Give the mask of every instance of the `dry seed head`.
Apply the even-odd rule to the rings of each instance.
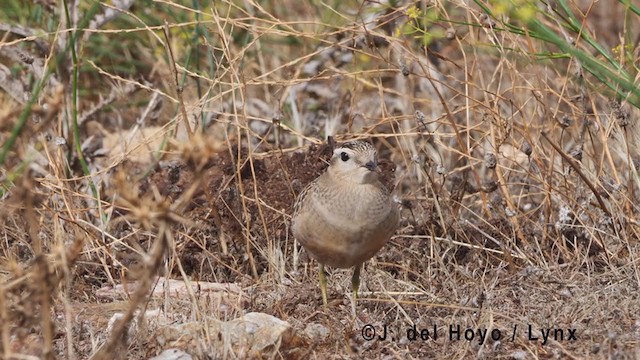
[[[609,101],[609,105],[613,111],[613,114],[618,123],[622,127],[627,127],[630,123],[630,115],[627,109],[623,108],[622,104],[617,100],[613,99]]]
[[[161,221],[165,221],[171,211],[169,199],[160,196],[156,188],[154,186],[154,197],[148,196],[139,197],[137,187],[131,185],[131,180],[126,175],[124,171],[117,171],[114,176],[114,182],[118,195],[115,206],[128,212],[126,216],[130,221],[138,222],[144,229],[152,229]]]
[[[454,39],[456,35],[456,31],[455,28],[451,27],[446,30],[445,36],[448,40],[452,40]]]
[[[583,148],[581,144],[577,144],[569,153],[570,156],[579,162],[582,162]]]
[[[428,131],[427,125],[426,122],[426,118],[425,114],[421,111],[420,110],[416,110],[414,114],[415,116],[416,121],[418,122],[418,126],[422,128],[422,131]]]
[[[564,128],[566,128],[570,126],[572,121],[571,120],[568,115],[563,115],[562,118],[558,119],[556,119],[560,125]]]
[[[491,19],[488,15],[483,13],[480,17],[480,22],[483,27],[488,28],[493,28],[496,26],[496,22]]]
[[[492,180],[487,180],[483,182],[481,186],[481,190],[485,193],[490,193],[496,190],[498,186],[498,184],[496,181]]]
[[[190,141],[174,141],[173,144],[176,148],[178,152],[182,154],[182,157],[186,163],[195,166],[196,169],[200,169],[205,166],[208,161],[212,158],[217,151],[214,141],[200,133],[195,133]]]
[[[490,153],[492,152],[487,152],[485,155],[485,161],[487,168],[492,169],[493,169],[496,167],[497,163],[497,159],[495,155],[496,154]]]
[[[279,110],[275,112],[272,117],[272,121],[274,125],[279,126],[282,119],[284,115],[283,114],[280,110]]]
[[[26,54],[21,52],[22,53],[19,53],[20,60],[26,64],[30,65],[33,64],[34,60],[34,58]]]
[[[521,150],[525,155],[530,156],[531,156],[532,152],[532,148],[530,143],[528,141],[524,141],[521,147]]]
[[[403,64],[401,67],[401,72],[404,77],[405,75],[405,77],[410,75],[410,71],[406,64]]]

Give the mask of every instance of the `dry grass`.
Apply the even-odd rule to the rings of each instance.
[[[61,4],[12,4],[0,24],[0,125],[0,141],[8,151],[1,161],[0,250],[0,352],[3,358],[149,358],[172,346],[214,358],[270,356],[271,352],[244,352],[217,338],[207,326],[252,312],[264,312],[291,323],[292,330],[271,356],[278,358],[640,358],[640,250],[638,222],[640,110],[615,95],[571,56],[553,57],[554,46],[508,30],[466,2],[300,2],[222,1],[195,8],[192,2],[155,1],[69,4],[71,23],[85,32],[72,32]],[[377,146],[390,184],[403,206],[401,228],[387,246],[365,266],[356,317],[351,314],[348,271],[332,270],[329,279],[330,307],[322,308],[314,263],[294,241],[288,229],[294,195],[325,168],[327,134],[339,139],[368,138]],[[640,26],[623,3],[579,1],[571,7],[584,16],[583,31],[616,54],[625,68],[637,75]],[[234,283],[234,301],[187,287],[178,295],[150,296],[158,275],[187,282]],[[406,338],[414,327],[439,335],[426,340]],[[168,345],[179,323],[193,336]],[[379,335],[386,326],[388,339],[367,341],[372,325]],[[569,37],[553,18],[540,16],[549,27]],[[71,46],[76,41],[79,73],[75,80]],[[449,338],[450,329],[460,326],[462,340]],[[116,295],[109,289],[124,285],[128,295]],[[584,41],[573,39],[577,49],[590,50]],[[33,10],[49,7],[51,11],[35,16]]]

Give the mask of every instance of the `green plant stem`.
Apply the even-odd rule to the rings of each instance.
[[[640,109],[640,88],[634,83],[633,79],[624,69],[622,65],[617,61],[599,44],[588,34],[582,31],[581,23],[576,18],[565,0],[558,0],[557,3],[561,11],[553,9],[553,13],[561,19],[560,24],[569,30],[575,32],[601,56],[606,59],[606,63],[571,44],[557,34],[547,26],[537,19],[530,20],[524,27],[502,22],[506,30],[515,34],[528,36],[556,46],[563,52],[575,58],[585,70],[593,75],[616,94],[619,98],[624,99],[636,107]],[[488,16],[496,18],[491,9],[480,0],[473,0]],[[640,14],[640,9],[629,3],[629,0],[619,0],[633,11]],[[545,16],[549,17],[552,15],[545,12]]]
[[[637,5],[632,4],[630,0],[617,0],[621,3],[626,6],[633,12],[637,15],[640,16],[640,7],[636,6]]]
[[[576,48],[562,39],[547,27],[539,22],[537,19],[528,24],[531,30],[543,36],[547,42],[551,43],[557,46],[563,51],[577,58],[585,69],[599,79],[607,86],[618,94],[621,98],[626,98],[627,94],[621,91],[616,85],[618,85],[627,92],[632,95],[627,100],[636,107],[640,108],[640,89],[630,80],[625,76],[620,76],[613,71],[605,64],[586,53]],[[615,82],[612,84],[606,80]]]
[[[78,95],[77,91],[78,87],[78,60],[76,52],[76,41],[78,33],[84,28],[88,22],[89,16],[97,11],[97,5],[94,3],[93,11],[89,11],[83,18],[84,21],[78,23],[78,28],[70,33],[69,42],[69,47],[71,52],[73,65],[72,92],[72,125],[74,146],[84,175],[87,179],[94,198],[99,205],[100,200],[98,191],[92,179],[88,165],[82,151],[79,131],[78,118],[78,110],[77,101]],[[67,24],[71,24],[71,20],[68,7],[67,0],[63,0],[64,7]]]

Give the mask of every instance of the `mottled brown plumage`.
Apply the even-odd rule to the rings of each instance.
[[[359,275],[362,263],[374,256],[390,238],[396,230],[399,220],[399,211],[388,191],[378,179],[376,151],[370,143],[359,141],[352,141],[344,144],[334,150],[330,165],[326,172],[309,184],[299,195],[294,206],[294,213],[292,221],[292,232],[297,240],[320,264],[320,279],[323,301],[326,305],[326,281],[324,275],[324,265],[341,268],[355,267],[352,282],[355,298],[359,284]]]

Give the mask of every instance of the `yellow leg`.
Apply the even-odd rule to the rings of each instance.
[[[362,266],[362,264],[359,264],[354,267],[354,271],[352,277],[352,288],[354,300],[354,302],[357,300],[359,287],[360,285],[360,274]]]
[[[319,264],[319,274],[320,286],[322,295],[323,305],[327,307],[327,282],[323,264]]]

